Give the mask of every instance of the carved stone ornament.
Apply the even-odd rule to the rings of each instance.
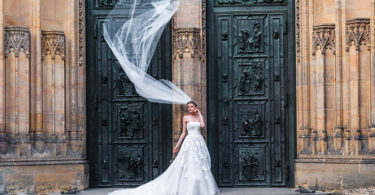
[[[301,43],[300,36],[300,0],[296,0],[295,7],[295,21],[296,43],[296,59],[297,63],[300,63],[301,59],[301,53],[300,55],[301,50],[300,43]]]
[[[200,52],[201,44],[201,40],[200,29],[198,28],[176,28],[174,32],[173,39],[173,53],[179,57],[179,58],[183,58],[183,54],[185,53],[189,53],[193,59],[194,58],[197,57],[195,56],[201,57]]]
[[[24,52],[29,59],[30,55],[30,32],[28,28],[24,27],[5,27],[5,55],[8,56],[8,54],[14,52],[16,57],[18,57],[20,52]]]
[[[201,9],[202,7],[202,27],[201,25],[202,31],[202,47],[201,52],[202,58],[202,62],[205,62],[206,60],[206,49],[207,45],[206,38],[207,29],[206,24],[207,24],[206,13],[206,1],[208,0],[202,0]]]
[[[79,0],[79,27],[78,25],[79,31],[79,63],[78,61],[80,67],[81,66],[85,63],[85,25],[85,0]]]
[[[329,49],[331,49],[335,55],[335,25],[333,24],[325,24],[323,25],[318,25],[313,27],[312,43],[313,43],[312,55],[314,55],[316,54],[316,50],[321,50],[322,55],[324,55],[326,50]]]
[[[44,59],[46,55],[47,56],[51,56],[52,59],[55,59],[56,55],[61,56],[61,57],[64,61],[65,53],[65,39],[64,32],[56,31],[42,31],[42,59]]]
[[[360,47],[361,44],[365,45],[369,48],[367,49],[370,50],[370,19],[368,18],[357,18],[349,20],[346,23],[346,50],[348,53],[350,46],[354,45],[357,51],[359,51]]]

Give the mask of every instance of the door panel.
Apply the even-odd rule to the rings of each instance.
[[[171,143],[172,137],[171,122],[171,105],[151,103],[137,94],[133,85],[127,77],[103,37],[103,24],[106,20],[106,16],[113,7],[115,1],[109,0],[101,0],[99,1],[87,1],[87,76],[88,126],[88,153],[90,164],[90,186],[95,187],[128,186],[136,186],[147,182],[158,176],[168,167],[171,156]],[[153,77],[171,79],[171,58],[170,25],[164,32],[158,45],[148,71]],[[115,25],[120,26],[125,19],[114,14]],[[123,2],[123,12],[129,11],[130,2]],[[147,7],[147,1],[143,2]]]
[[[242,1],[218,0],[208,2],[208,70],[210,74],[208,80],[208,96],[209,124],[208,128],[209,145],[213,158],[213,171],[220,186],[288,186],[290,156],[288,152],[288,118],[287,114],[288,104],[288,80],[287,63],[293,56],[287,57],[287,48],[295,42],[287,32],[287,18],[293,13],[287,5],[287,1]]]

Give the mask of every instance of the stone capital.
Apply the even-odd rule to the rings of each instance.
[[[10,27],[5,27],[5,55],[8,56],[8,54],[14,52],[16,57],[18,57],[20,52],[24,52],[29,59],[30,55],[30,31],[28,28],[24,27],[17,27],[14,26]]]
[[[335,54],[335,47],[336,49],[335,40],[335,25],[333,24],[322,24],[324,25],[319,25],[313,26],[313,31],[312,42],[313,44],[312,55],[316,55],[316,50],[321,50],[322,55],[324,55],[326,50],[331,49]]]
[[[42,31],[42,59],[44,59],[46,55],[47,56],[51,56],[52,59],[55,59],[56,55],[61,56],[61,57],[64,61],[65,53],[65,39],[64,32],[60,31]]]
[[[357,51],[361,50],[360,49],[360,45],[365,45],[369,48],[367,49],[370,50],[370,44],[371,46],[370,39],[370,19],[368,18],[357,18],[349,20],[346,23],[346,47],[345,49],[348,53],[350,46],[354,45]]]

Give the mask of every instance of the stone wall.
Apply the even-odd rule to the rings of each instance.
[[[371,180],[375,175],[375,141],[375,131],[374,127],[375,121],[375,57],[375,0],[361,0],[352,1],[340,0],[317,0],[311,1],[297,0],[296,5],[297,65],[296,63],[297,81],[297,158],[295,166],[296,185],[305,185],[321,189],[343,189],[348,188],[371,187],[375,185]]]
[[[84,23],[84,0],[5,0],[0,2],[0,45],[5,46],[0,48],[0,187],[0,193],[10,193],[26,192],[31,193],[58,192],[73,187],[85,188],[87,184],[86,140],[85,124],[85,90]],[[44,186],[47,182],[58,183],[48,187]],[[26,173],[27,177],[22,177]],[[44,182],[42,178],[47,178]]]
[[[172,44],[173,48],[172,59],[172,81],[189,95],[193,101],[196,101],[201,112],[204,117],[207,117],[206,98],[206,62],[205,47],[206,43],[205,24],[206,20],[205,11],[205,0],[191,0],[187,1],[180,1],[180,6],[172,21]],[[182,119],[184,115],[188,114],[186,105],[173,105],[173,146],[175,146],[182,131]],[[207,135],[206,128],[202,130],[202,132],[205,138]]]

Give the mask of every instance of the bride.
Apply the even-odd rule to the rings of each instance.
[[[178,154],[168,169],[159,176],[153,180],[136,188],[130,189],[122,189],[109,193],[109,195],[178,195],[213,195],[220,192],[210,170],[211,166],[211,162],[209,152],[205,142],[201,134],[200,129],[205,127],[204,119],[194,101],[188,101],[187,106],[189,114],[183,117],[183,131],[178,142],[174,148],[173,152]]]

